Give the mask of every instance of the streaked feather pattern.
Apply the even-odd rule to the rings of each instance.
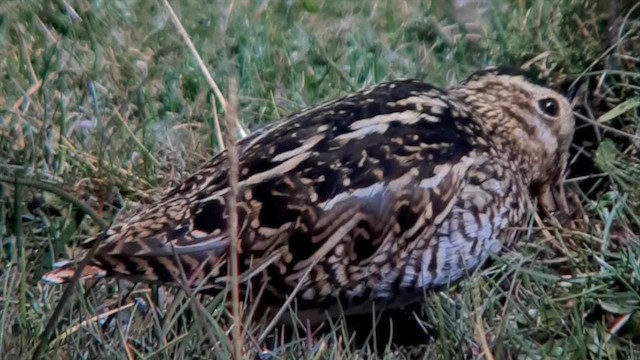
[[[251,134],[239,142],[239,184],[238,215],[241,244],[241,270],[247,283],[258,289],[266,279],[265,305],[278,306],[301,283],[297,298],[300,309],[325,308],[339,300],[348,308],[377,299],[392,306],[419,299],[423,289],[445,286],[460,279],[481,265],[490,253],[497,254],[518,237],[514,227],[521,227],[530,204],[530,188],[548,186],[563,174],[574,124],[569,103],[563,96],[520,75],[500,68],[476,73],[462,83],[445,90],[414,80],[387,82],[334,101],[304,110]],[[112,228],[109,237],[100,245],[92,265],[107,274],[134,280],[170,284],[179,281],[182,270],[193,286],[205,280],[207,291],[214,292],[225,287],[228,273],[226,258],[230,241],[227,227],[228,159],[223,151],[185,181],[167,193],[158,203]],[[536,104],[545,99],[553,99],[560,109],[556,118],[540,112]],[[60,283],[69,278],[56,269],[44,278]]]

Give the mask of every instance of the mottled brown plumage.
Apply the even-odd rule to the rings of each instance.
[[[517,228],[524,227],[533,189],[545,189],[557,182],[565,169],[574,122],[569,99],[511,70],[501,68],[479,71],[461,83],[445,90],[413,80],[388,82],[335,101],[306,110],[260,129],[239,142],[239,186],[238,209],[242,280],[257,292],[264,282],[266,288],[261,300],[265,305],[279,307],[298,284],[297,305],[299,309],[326,309],[339,301],[347,312],[375,300],[389,307],[421,299],[423,290],[447,285],[458,280],[518,239]],[[92,261],[92,269],[131,280],[174,284],[183,269],[190,284],[214,292],[227,286],[229,237],[227,226],[228,158],[223,151],[152,207],[113,227]],[[62,269],[44,276],[48,281],[63,282],[68,279]]]

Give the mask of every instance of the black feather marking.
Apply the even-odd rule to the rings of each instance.
[[[199,230],[210,234],[216,230],[225,231],[227,227],[227,223],[224,217],[225,207],[220,201],[214,200],[208,202],[193,214],[193,230]]]

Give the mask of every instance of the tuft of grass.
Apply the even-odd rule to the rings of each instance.
[[[275,335],[258,342],[269,322],[255,309],[242,309],[242,349],[246,358],[410,358],[411,354],[420,358],[559,358],[640,359],[639,229],[640,225],[640,106],[640,8],[631,0],[606,3],[593,0],[452,0],[296,1],[220,0],[209,2],[187,0],[170,2],[219,88],[228,89],[237,78],[238,119],[251,130],[300,109],[381,81],[412,76],[444,87],[480,67],[499,64],[526,65],[548,75],[562,88],[580,75],[588,84],[579,112],[569,183],[584,211],[584,225],[580,230],[534,224],[518,248],[496,259],[489,267],[452,288],[425,296],[424,304],[407,316],[432,339],[399,351],[400,340],[414,335],[395,322],[393,341],[378,333],[363,345],[341,321],[331,325],[329,331],[314,337],[301,330],[289,339]],[[101,223],[124,217],[156,199],[166,187],[173,186],[223,146],[216,120],[227,114],[161,2],[124,0],[58,0],[49,2],[12,0],[0,3],[0,181],[0,253],[0,358],[30,358],[64,289],[41,284],[38,278],[58,260],[73,255],[75,243],[98,231]],[[46,356],[57,358],[229,358],[235,353],[225,293],[213,298],[160,288],[105,282],[77,285],[44,349]]]

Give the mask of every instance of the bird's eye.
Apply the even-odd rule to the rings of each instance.
[[[544,98],[538,102],[538,106],[541,112],[546,115],[548,116],[555,117],[558,115],[559,111],[559,105],[557,101],[555,99],[551,98]]]

